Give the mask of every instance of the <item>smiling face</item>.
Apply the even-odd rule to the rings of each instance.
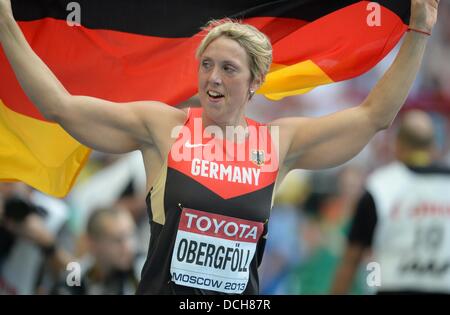
[[[235,41],[226,37],[221,36],[210,43],[201,56],[199,62],[199,95],[200,101],[208,119],[213,123],[219,125],[223,125],[238,124],[244,117],[245,106],[249,99],[250,95],[250,90],[255,91],[258,87],[258,80],[252,80],[249,65],[249,58],[244,48]]]

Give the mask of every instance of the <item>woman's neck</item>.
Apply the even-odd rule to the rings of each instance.
[[[244,141],[248,136],[248,124],[246,119],[244,115],[242,114],[233,119],[227,120],[229,121],[216,122],[210,119],[206,115],[204,111],[202,114],[202,119],[204,134],[207,136],[212,136],[219,139],[224,139],[225,137],[228,141],[239,142]]]

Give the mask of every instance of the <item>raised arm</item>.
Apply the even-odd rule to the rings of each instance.
[[[183,119],[184,112],[162,103],[146,101],[120,104],[86,96],[75,96],[70,94],[46,65],[34,52],[28,43],[13,17],[10,0],[0,0],[0,43],[11,65],[20,84],[27,95],[46,119],[57,122],[70,134],[80,142],[94,149],[112,153],[123,153],[138,149],[145,145],[153,146],[158,143],[158,134],[170,134],[170,130],[165,130],[170,126]]]
[[[418,32],[412,31],[407,33],[400,50],[394,62],[372,90],[366,99],[359,106],[319,118],[293,118],[281,119],[272,123],[280,126],[280,137],[286,141],[287,145],[281,151],[285,158],[284,163],[288,168],[296,168],[315,169],[336,166],[350,159],[362,150],[362,149],[378,131],[389,127],[405,101],[419,69],[425,51],[428,35]],[[411,0],[411,12],[410,27],[430,34],[436,21],[439,0]]]

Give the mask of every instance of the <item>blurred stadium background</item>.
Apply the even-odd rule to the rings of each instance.
[[[353,209],[362,191],[365,178],[375,169],[393,160],[393,136],[395,129],[395,123],[391,128],[378,134],[356,158],[339,167],[322,171],[296,171],[289,174],[277,193],[269,227],[269,238],[260,272],[262,294],[328,294],[335,271],[343,250]],[[56,237],[59,246],[81,261],[92,248],[86,236],[87,219],[96,209],[119,207],[129,211],[134,222],[133,233],[137,241],[128,250],[136,257],[131,264],[138,272],[146,253],[150,233],[145,203],[145,181],[143,165],[139,154],[111,155],[94,152],[69,196],[62,200],[43,195],[20,183],[0,183],[0,209],[5,206],[3,201],[9,196],[17,194],[25,197],[29,202],[46,210],[45,225],[47,232]],[[442,1],[437,25],[428,45],[423,65],[408,99],[400,114],[412,109],[422,109],[431,114],[436,128],[437,159],[450,167],[450,2]],[[301,96],[292,97],[273,103],[262,97],[255,97],[248,109],[248,117],[264,122],[283,116],[319,116],[359,104],[391,63],[397,53],[396,49],[370,72],[353,80],[318,88],[311,92]],[[26,239],[19,236],[12,241],[11,235],[0,234],[0,294],[50,294],[60,279],[46,262],[45,255]],[[372,289],[366,285],[365,277],[367,272],[363,263],[352,290],[352,294],[372,294]],[[186,104],[196,106],[194,98]],[[121,290],[125,294],[131,291]]]

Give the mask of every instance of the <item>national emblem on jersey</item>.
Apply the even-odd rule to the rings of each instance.
[[[260,167],[260,166],[264,165],[265,161],[265,154],[264,150],[252,150],[251,155],[251,161],[256,164],[256,165]]]

